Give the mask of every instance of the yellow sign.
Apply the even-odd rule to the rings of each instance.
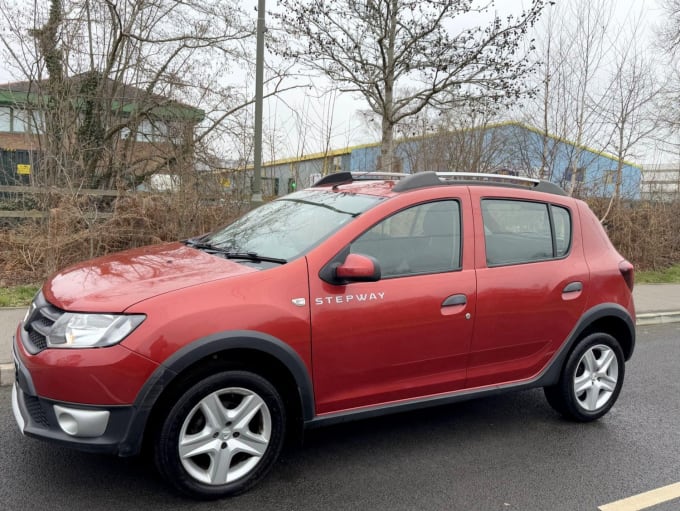
[[[231,180],[228,178],[223,178],[221,182],[222,186],[226,188],[230,188],[231,186]]]
[[[30,175],[31,167],[29,164],[17,164],[17,173],[20,175]]]

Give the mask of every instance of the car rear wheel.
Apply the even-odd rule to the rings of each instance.
[[[569,419],[583,422],[595,420],[606,414],[616,402],[624,380],[625,364],[623,353],[618,341],[607,333],[594,333],[581,340],[573,350],[563,368],[559,381],[556,385],[544,388],[547,400],[554,409]]]
[[[212,375],[196,383],[178,396],[176,402],[168,411],[155,442],[155,462],[160,473],[181,492],[195,498],[215,499],[243,492],[258,482],[274,464],[282,448],[285,434],[285,409],[280,396],[270,382],[256,374],[244,371],[227,371]]]

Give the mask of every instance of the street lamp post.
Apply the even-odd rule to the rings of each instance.
[[[252,192],[251,205],[256,206],[263,202],[261,190],[262,152],[262,129],[263,107],[263,79],[264,57],[265,12],[265,0],[258,0],[258,11],[256,34],[257,38],[256,55],[255,100],[254,154],[254,173],[252,185]]]

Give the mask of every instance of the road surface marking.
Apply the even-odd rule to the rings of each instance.
[[[611,503],[603,505],[598,508],[601,511],[639,511],[669,501],[680,498],[680,483],[675,483],[670,485],[643,493],[624,499]]]

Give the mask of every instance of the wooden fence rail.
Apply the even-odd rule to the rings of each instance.
[[[116,190],[92,189],[70,189],[51,187],[16,186],[0,185],[0,192],[9,193],[41,194],[52,193],[56,193],[66,195],[80,195],[103,196],[110,196],[115,197],[120,195],[120,192]]]
[[[51,187],[15,186],[11,185],[0,185],[0,193],[11,193],[32,195],[51,194],[51,193],[71,196],[82,195],[100,197],[117,197],[122,194],[116,190],[92,189],[70,189]],[[32,210],[0,210],[0,218],[21,218],[26,219],[31,218],[36,219],[48,217],[49,212]],[[102,218],[107,218],[113,215],[109,212],[98,212],[94,213],[88,213],[84,216],[91,219]]]

